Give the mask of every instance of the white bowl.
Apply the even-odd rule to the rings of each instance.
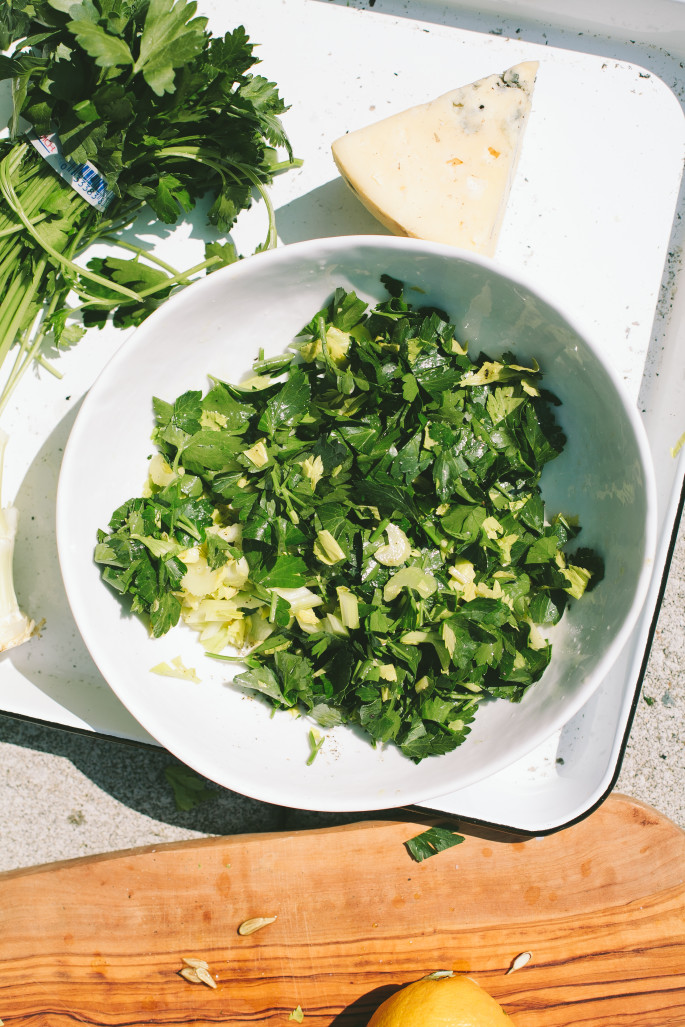
[[[655,543],[655,489],[647,442],[636,410],[595,346],[581,335],[570,317],[496,262],[445,246],[392,237],[345,237],[298,243],[252,257],[217,272],[172,298],[128,338],[86,396],[64,454],[57,500],[57,542],[64,581],[76,622],[101,673],[126,707],[159,743],[197,772],[226,787],[261,800],[292,807],[331,811],[358,811],[393,807],[434,799],[489,776],[528,753],[568,721],[594,693],[626,642],[643,603],[651,572]],[[452,753],[413,763],[392,746],[376,749],[352,727],[333,728],[313,763],[307,767],[309,720],[277,711],[231,686],[231,677],[243,668],[206,658],[190,629],[180,625],[162,639],[151,640],[143,623],[125,613],[120,602],[102,582],[92,555],[98,528],[106,528],[114,508],[141,491],[151,451],[152,395],[172,400],[189,388],[206,390],[208,374],[238,382],[262,346],[267,356],[282,353],[292,338],[339,285],[374,303],[386,297],[381,273],[425,290],[421,299],[447,310],[474,356],[481,348],[492,358],[509,349],[524,361],[536,357],[544,373],[544,384],[563,401],[557,415],[569,439],[564,453],[545,468],[542,484],[547,509],[577,515],[583,528],[578,544],[599,550],[606,562],[606,576],[599,586],[571,606],[555,631],[551,665],[518,705],[500,699],[481,707],[466,742]],[[152,674],[150,667],[179,655],[199,672],[200,684]]]

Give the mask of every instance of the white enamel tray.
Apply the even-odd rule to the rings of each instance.
[[[657,472],[660,542],[652,588],[635,635],[593,699],[566,727],[518,763],[480,783],[440,800],[439,811],[510,830],[537,833],[559,829],[584,815],[606,795],[617,775],[648,651],[685,477],[685,451],[671,455],[685,427],[682,323],[685,313],[679,282],[685,121],[681,104],[685,74],[685,5],[674,0],[601,1],[572,6],[553,0],[478,3],[480,14],[465,3],[332,0],[251,0],[199,0],[215,34],[242,24],[259,47],[260,72],[276,83],[291,108],[284,122],[303,167],[278,179],[272,191],[281,245],[307,238],[383,231],[343,185],[330,156],[330,142],[342,133],[528,58],[540,61],[534,107],[497,252],[498,259],[525,272],[570,309],[593,337],[601,340],[644,417]],[[63,380],[40,373],[24,381],[4,421],[12,439],[5,463],[5,499],[15,496],[21,519],[14,572],[22,605],[45,624],[41,638],[6,655],[0,664],[0,710],[9,714],[128,741],[156,744],[113,695],[93,664],[71,618],[56,559],[54,504],[61,454],[81,399],[126,335],[107,329],[89,334],[76,348],[57,357]],[[180,227],[159,251],[189,267],[201,253],[204,230],[200,215],[193,226]],[[249,252],[265,236],[265,212],[259,204],[242,219],[235,238],[242,253]],[[89,488],[103,469],[84,469],[83,489]],[[8,104],[7,93],[0,93],[0,110]]]

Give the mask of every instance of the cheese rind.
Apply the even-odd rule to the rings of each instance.
[[[488,255],[494,254],[530,110],[538,62],[523,62],[500,74],[494,74],[371,125],[346,134],[332,144],[333,157],[341,175],[371,213],[393,233],[464,247]]]

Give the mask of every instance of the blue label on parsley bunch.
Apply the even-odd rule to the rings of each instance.
[[[104,179],[95,166],[89,162],[81,164],[64,156],[58,136],[55,132],[39,135],[31,129],[27,134],[30,141],[39,153],[62,178],[89,203],[102,212],[106,210],[114,196],[113,192],[108,188]]]

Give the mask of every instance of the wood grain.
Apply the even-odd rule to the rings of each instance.
[[[302,1006],[305,1027],[362,1027],[377,1004],[401,984],[440,968],[468,972],[504,1005],[517,1027],[672,1027],[685,1024],[685,833],[651,808],[615,794],[585,821],[548,837],[514,842],[468,833],[464,842],[421,863],[413,862],[403,843],[428,826],[423,820],[376,821],[317,831],[212,838],[71,861],[0,875],[0,1017],[7,1027],[65,1027],[70,1024],[133,1025],[285,1024],[295,1007]],[[183,955],[206,959],[219,985],[216,990],[186,982],[178,973]],[[243,919],[277,915],[275,923],[245,938],[236,932]],[[533,952],[527,967],[505,974],[518,952]]]

